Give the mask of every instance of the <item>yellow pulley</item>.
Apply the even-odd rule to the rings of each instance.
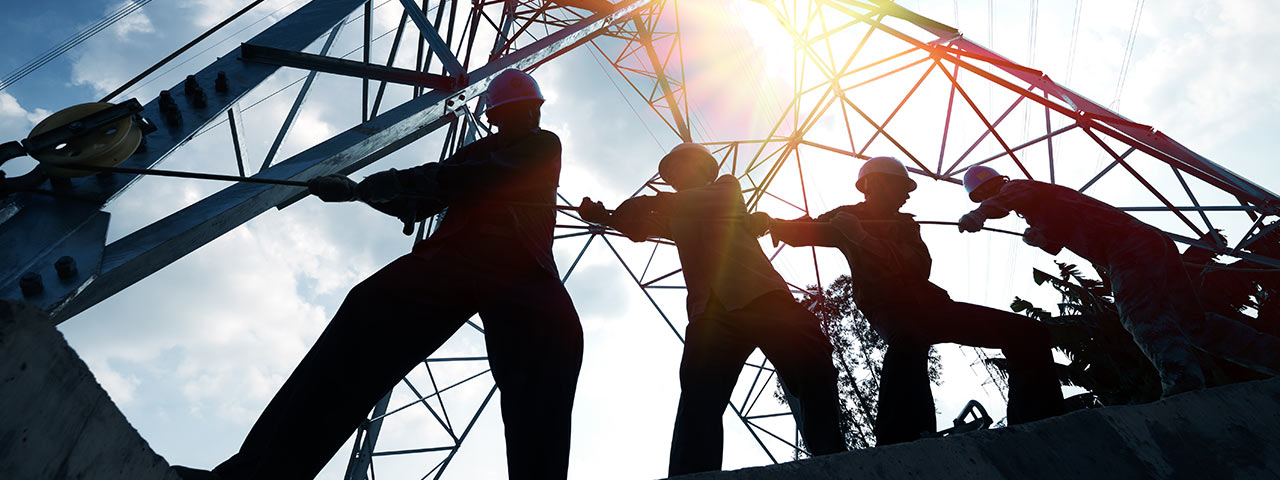
[[[114,167],[133,154],[140,144],[143,135],[141,127],[128,116],[88,131],[82,132],[72,138],[42,150],[30,152],[30,156],[41,162],[49,175],[61,177],[79,177],[91,175],[94,171],[70,168],[80,165],[106,167]],[[36,125],[30,133],[29,138],[63,127],[69,127],[73,132],[77,128],[75,123],[88,116],[111,107],[111,103],[95,102],[75,105],[54,113]]]

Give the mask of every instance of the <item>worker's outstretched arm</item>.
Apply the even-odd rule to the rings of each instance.
[[[662,193],[655,196],[644,196],[634,197],[625,201],[610,214],[601,203],[592,201],[589,197],[583,199],[579,211],[583,219],[589,222],[611,227],[636,242],[641,242],[651,238],[671,238],[669,223],[671,208],[672,194]]]
[[[791,220],[783,220],[773,219],[769,226],[769,231],[775,245],[780,242],[793,246],[813,246],[838,247],[845,240],[838,230],[827,221],[816,221],[810,217],[806,216]]]
[[[1011,211],[1016,210],[1020,207],[1034,201],[1035,193],[1030,182],[1018,181],[1011,181],[1003,186],[997,194],[983,201],[977,208],[961,217],[958,228],[962,231],[975,232],[981,229],[986,220],[1006,217]]]
[[[464,198],[502,197],[507,199],[520,198],[523,193],[555,188],[559,178],[561,147],[559,137],[548,131],[538,130],[497,148],[464,148],[443,162],[427,164],[400,172],[398,177],[407,192],[436,196],[448,204]]]

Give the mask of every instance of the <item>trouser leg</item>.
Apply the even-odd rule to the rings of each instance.
[[[902,315],[892,319],[894,327],[886,343],[908,342],[918,344],[954,343],[970,346],[1001,349],[1009,363],[1009,407],[1007,411],[1010,424],[1024,423],[1059,414],[1064,410],[1062,393],[1057,378],[1050,348],[1047,328],[1030,318],[1012,313],[981,306],[958,302],[946,302],[935,306],[923,306],[922,310],[930,312],[928,317]]]
[[[723,415],[744,362],[755,347],[737,334],[722,313],[712,313],[693,319],[686,329],[686,337],[680,369],[681,394],[676,416],[671,447],[669,470],[670,476],[706,471],[715,471],[721,469],[723,450]]]
[[[1186,315],[1195,316],[1199,306],[1189,309],[1181,303],[1195,297],[1192,291],[1169,292],[1170,285],[1168,276],[1178,272],[1162,267],[1162,263],[1168,263],[1172,243],[1166,244],[1156,237],[1144,242],[1137,242],[1128,249],[1112,254],[1117,259],[1109,264],[1114,296],[1122,325],[1132,336],[1135,342],[1159,373],[1163,392],[1166,396],[1187,391],[1205,388],[1205,378],[1193,345],[1179,327]]]
[[[394,261],[352,289],[331,322],[258,419],[238,453],[213,470],[228,479],[257,478],[313,478],[336,452],[377,401],[419,361],[426,357],[452,335],[471,313],[465,306],[464,296],[452,290],[447,282],[428,283],[423,280],[448,275],[448,268],[406,255]]]
[[[1280,338],[1259,331],[1244,323],[1216,313],[1207,312],[1202,316],[1183,316],[1181,326],[1183,332],[1194,340],[1197,346],[1211,353],[1237,364],[1273,376],[1280,375]]]
[[[1001,349],[1009,364],[1009,401],[1007,416],[1010,424],[1029,422],[1060,414],[1065,410],[1062,393],[1052,356],[1048,328],[1030,318],[1009,312],[960,302],[952,302],[943,317],[956,328],[942,329],[944,341],[981,347]]]
[[[583,351],[583,335],[579,319],[568,294],[558,280],[545,272],[539,271],[514,283],[512,287],[492,297],[480,311],[485,323],[485,335],[489,358],[496,385],[501,392],[501,406],[506,438],[509,479],[563,479],[567,475],[570,447],[571,414]]]
[[[877,446],[908,442],[918,439],[924,433],[932,434],[937,430],[934,404],[928,372],[929,345],[899,343],[888,345],[884,355],[880,378],[876,422],[874,428]]]
[[[750,312],[742,315],[752,336],[768,358],[777,368],[780,377],[798,401],[800,412],[794,412],[807,448],[814,456],[847,451],[847,445],[840,429],[840,404],[836,385],[837,373],[831,358],[832,348],[830,341],[822,331],[817,318],[810,312],[798,304],[786,292],[765,296],[749,305]]]
[[[1242,366],[1270,375],[1280,375],[1280,337],[1260,332],[1249,325],[1219,314],[1204,311],[1198,300],[1194,289],[1174,245],[1169,241],[1165,247],[1163,267],[1151,273],[1152,281],[1167,282],[1162,290],[1164,303],[1178,308],[1177,326],[1193,345],[1207,352]]]

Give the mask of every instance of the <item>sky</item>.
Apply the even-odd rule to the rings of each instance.
[[[282,210],[269,211],[59,326],[122,411],[156,451],[175,464],[210,467],[234,452],[253,421],[325,325],[350,287],[410,248],[396,221],[356,204],[326,204],[309,198]],[[1267,188],[1280,184],[1273,158],[1280,145],[1280,86],[1272,81],[1280,69],[1269,50],[1280,38],[1264,1],[1168,1],[1142,7],[1122,88],[1118,88],[1136,5],[1133,0],[1082,0],[1074,57],[1070,54],[1076,2],[978,1],[902,0],[901,5],[959,29],[970,39],[1031,67],[1135,121],[1155,126],[1184,145]],[[571,478],[652,478],[664,475],[678,387],[679,342],[608,248],[596,239],[566,283],[586,330],[584,361],[575,407]],[[615,206],[652,174],[658,158],[678,139],[596,55],[580,48],[535,71],[547,99],[542,120],[565,144],[561,193],[572,201],[587,195]],[[758,139],[784,108],[792,85],[790,40],[764,10],[748,1],[682,2],[688,92],[698,141]],[[248,2],[162,0],[153,2],[0,93],[0,137],[18,140],[50,112],[98,98]],[[933,280],[959,300],[1005,309],[1015,295],[1049,308],[1058,299],[1029,280],[1032,267],[1053,271],[1053,258],[1006,236],[957,234],[949,228],[926,227],[923,234],[934,254]],[[0,66],[7,73],[121,5],[117,2],[79,1],[56,9],[34,1],[15,4],[0,22],[10,40]],[[146,177],[106,208],[112,215],[109,240],[121,237],[223,188],[219,183]],[[359,81],[321,74],[279,157],[284,159],[359,122]],[[301,1],[270,0],[124,96],[147,101],[299,6]],[[944,384],[935,388],[941,427],[969,400],[978,397],[998,419],[1005,408],[971,349],[942,346]],[[261,159],[290,105],[301,71],[285,69],[246,96],[246,104],[267,99],[246,111],[249,155]],[[505,474],[500,418],[494,402],[479,418],[445,476],[489,478]],[[806,152],[810,209],[815,213],[861,199],[850,187],[858,164]],[[195,138],[160,165],[167,169],[234,173],[225,124]],[[923,220],[952,221],[971,207],[955,185],[918,178],[922,186],[903,209]],[[385,425],[379,448],[415,448],[447,438],[424,409],[410,409]],[[775,263],[786,278],[801,286],[846,272],[838,254],[795,250],[781,253]],[[935,142],[938,96],[933,78],[895,123],[911,145]],[[769,462],[733,414],[726,414],[726,469]],[[484,374],[445,395],[452,424],[460,429],[493,385]],[[352,176],[434,160],[442,137],[437,132]],[[1062,176],[1088,178],[1106,163],[1096,151],[1077,150],[1064,139]],[[483,356],[483,338],[466,328],[437,354],[442,357]],[[1104,179],[1095,189],[1107,201],[1155,204],[1131,185]],[[485,370],[481,361],[433,364],[435,380],[450,384]],[[680,290],[650,290],[678,329],[686,322]],[[390,478],[408,477],[422,463],[412,459],[379,459],[378,472]],[[631,266],[643,266],[652,246],[614,240],[612,244]],[[563,273],[579,254],[584,238],[556,243],[556,257]],[[862,96],[869,110],[892,108],[891,93],[911,86],[906,80],[888,83],[884,99]],[[823,120],[810,136],[833,144],[845,132],[839,122]],[[375,33],[393,28],[400,12],[391,4],[375,13]],[[354,23],[339,37],[333,52],[344,55],[356,46],[360,31]],[[798,181],[788,171],[777,180],[779,197],[794,200]],[[339,478],[350,450],[345,445],[320,478]],[[760,208],[779,217],[798,216],[799,211],[773,200]],[[1000,95],[974,87],[975,102],[1000,108]],[[674,265],[672,252],[659,250],[653,271]],[[26,172],[30,162],[12,161],[3,167],[10,176]],[[1224,216],[1221,225],[1237,240],[1244,226]],[[409,378],[420,389],[431,381],[420,366]],[[1140,217],[1165,228],[1177,228],[1166,215]],[[1021,230],[1020,219],[1004,219],[992,226]],[[412,398],[399,388],[391,405],[406,405]],[[1034,50],[1028,21],[1037,12]],[[374,45],[385,57],[389,36]]]

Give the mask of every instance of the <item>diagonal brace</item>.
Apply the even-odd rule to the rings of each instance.
[[[420,31],[422,36],[440,59],[446,71],[451,76],[461,79],[466,76],[466,71],[452,51],[446,41],[441,38],[435,27],[430,23],[422,9],[411,0],[401,0],[406,12]]]

